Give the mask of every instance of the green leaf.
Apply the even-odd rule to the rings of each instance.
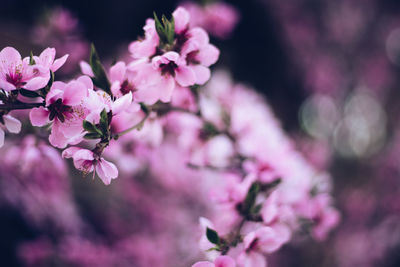
[[[108,127],[108,115],[106,109],[104,108],[100,114],[100,125],[105,125],[103,126]]]
[[[33,57],[33,55],[32,51],[30,52],[29,65],[35,65],[36,63]]]
[[[41,96],[37,93],[37,92],[24,89],[20,89],[19,92],[22,95],[26,97],[34,98],[39,97]]]
[[[260,190],[264,192],[266,192],[270,191],[274,189],[280,184],[281,184],[282,180],[283,179],[279,178],[271,182],[266,184],[262,184]]]
[[[86,120],[84,120],[83,123],[83,128],[90,133],[95,133],[101,136],[103,134],[100,129],[98,129],[95,125],[90,122]]]
[[[253,215],[257,215],[260,211],[262,207],[262,204],[257,204],[259,205],[254,206],[251,211],[251,212]]]
[[[164,39],[165,38],[164,33],[164,28],[159,19],[158,18],[157,14],[154,11],[153,14],[155,22],[155,25],[156,31],[160,38],[160,39]]]
[[[87,139],[91,140],[95,139],[99,139],[102,137],[97,133],[88,133],[84,135],[84,138]]]
[[[260,187],[258,183],[256,182],[254,182],[249,189],[245,199],[243,203],[242,210],[242,211],[245,215],[249,215],[255,203],[257,195],[260,190]]]
[[[172,17],[170,22],[168,24],[168,28],[166,33],[167,37],[168,44],[172,45],[174,41],[175,33],[174,18]]]
[[[93,72],[94,76],[93,78],[92,76],[92,80],[95,85],[103,90],[112,96],[112,93],[110,88],[111,86],[110,81],[109,81],[104,68],[102,64],[101,63],[100,59],[93,43],[91,46],[90,62],[89,62]]]
[[[207,239],[212,243],[218,245],[220,243],[220,239],[217,232],[214,230],[207,227],[206,232]]]
[[[160,45],[172,45],[174,41],[175,30],[174,27],[174,21],[173,16],[169,21],[165,15],[162,15],[161,20],[161,22],[155,12],[153,12],[155,23],[155,25],[156,31],[160,39]]]

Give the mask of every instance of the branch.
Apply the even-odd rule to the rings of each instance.
[[[140,130],[143,126],[145,121],[146,121],[150,114],[150,112],[147,112],[145,116],[140,122],[133,126],[123,131],[112,136],[113,137],[111,138],[116,140],[121,136],[135,129],[139,129]]]
[[[43,103],[19,103],[17,104],[0,104],[0,110],[8,110],[6,111],[16,110],[31,109],[37,107],[45,106],[45,104]]]

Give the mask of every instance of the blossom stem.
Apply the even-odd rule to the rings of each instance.
[[[0,104],[0,110],[8,110],[6,111],[16,110],[31,109],[36,107],[40,107],[46,105],[43,103],[20,103],[18,104]]]
[[[143,126],[145,121],[146,121],[150,114],[150,112],[146,112],[146,114],[144,118],[138,123],[131,127],[119,133],[113,135],[112,138],[113,139],[117,140],[119,137],[127,133],[128,133],[133,130],[136,129],[140,130]]]

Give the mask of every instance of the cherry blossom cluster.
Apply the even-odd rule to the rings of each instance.
[[[0,145],[4,144],[4,129],[13,134],[21,131],[21,122],[9,114],[19,109],[28,109],[31,125],[51,130],[47,141],[53,146],[62,150],[62,158],[72,158],[75,168],[86,174],[96,175],[107,185],[121,173],[125,175],[137,174],[145,166],[172,187],[177,184],[175,172],[196,171],[209,200],[213,204],[208,218],[200,218],[202,236],[200,242],[200,247],[213,262],[198,262],[192,266],[267,266],[266,255],[276,251],[285,244],[301,229],[309,231],[315,239],[323,240],[339,220],[338,212],[333,208],[328,174],[315,171],[294,148],[292,142],[285,134],[263,98],[252,89],[242,85],[233,84],[224,72],[216,73],[211,80],[210,66],[217,62],[219,50],[211,44],[206,30],[192,25],[189,11],[179,6],[170,17],[154,15],[154,19],[148,19],[144,28],[144,37],[131,43],[128,48],[132,58],[129,62],[119,61],[107,69],[103,65],[93,45],[89,62],[82,61],[80,65],[83,75],[67,82],[55,80],[55,73],[65,62],[68,55],[55,60],[55,48],[47,48],[38,57],[32,54],[24,59],[14,48],[6,47],[0,53]],[[51,150],[43,146],[37,153],[41,154]],[[26,150],[33,151],[32,142],[28,142]],[[194,183],[188,179],[186,183]],[[104,158],[112,159],[113,163]]]
[[[236,262],[237,266],[266,266],[266,255],[277,251],[283,245],[290,241],[293,235],[300,230],[306,230],[317,240],[325,239],[329,231],[338,223],[339,214],[332,206],[329,178],[326,173],[317,172],[295,149],[291,141],[283,132],[280,126],[262,97],[246,86],[233,84],[225,72],[217,72],[206,86],[198,90],[195,97],[198,101],[193,101],[193,96],[182,90],[176,91],[172,102],[177,112],[168,114],[164,122],[166,129],[178,137],[176,146],[186,150],[188,166],[197,169],[207,169],[203,179],[209,180],[208,195],[214,203],[214,210],[209,219],[204,218],[200,219],[203,236],[200,241],[200,246],[214,262],[215,266],[236,266],[232,262]],[[209,263],[203,262],[193,266],[214,266]]]

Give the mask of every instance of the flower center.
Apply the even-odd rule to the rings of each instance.
[[[62,103],[62,99],[58,99],[57,101],[48,106],[48,108],[50,112],[49,119],[52,120],[56,117],[62,122],[66,121],[65,120],[65,116],[69,113],[72,112],[72,108],[69,106],[65,105]]]
[[[121,85],[121,86],[120,90],[123,95],[125,95],[129,93],[129,92],[133,92],[136,91],[133,85],[127,80],[125,80]]]
[[[175,69],[179,67],[178,66],[174,61],[173,63],[172,61],[167,64],[160,64],[160,67],[162,75],[169,74],[172,76],[176,75],[175,74]]]
[[[6,75],[6,81],[12,84],[16,87],[18,88],[24,85],[26,83],[22,82],[22,76],[23,78],[21,71],[18,69],[16,69],[15,72],[7,74]]]

